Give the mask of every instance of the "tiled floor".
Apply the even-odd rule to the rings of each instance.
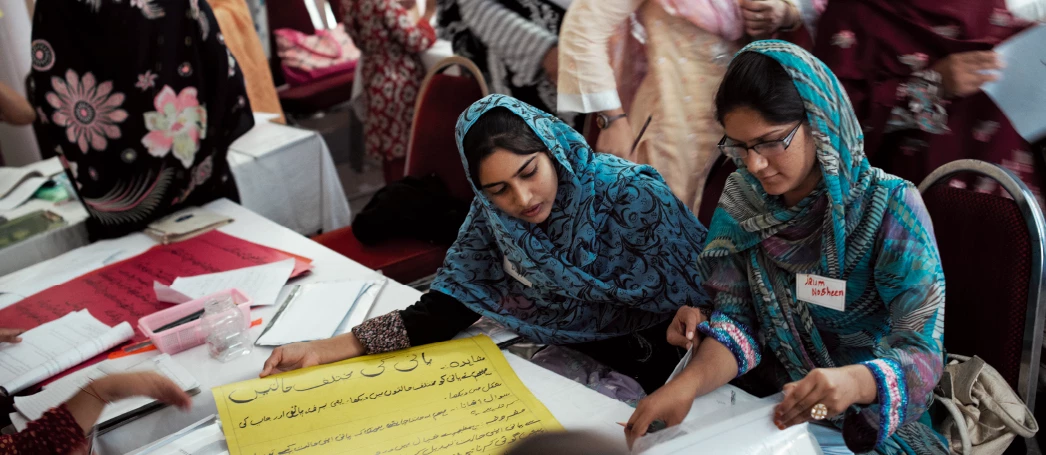
[[[321,116],[296,119],[297,127],[318,131],[324,138],[329,148],[353,215],[357,214],[369,201],[375,192],[384,186],[380,162],[364,158],[362,151],[362,127],[354,118],[347,106]],[[357,160],[362,161],[361,165],[353,166]],[[355,167],[362,167],[361,171],[356,171]]]

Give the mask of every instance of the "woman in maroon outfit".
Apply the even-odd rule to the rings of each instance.
[[[1030,25],[1009,13],[1003,0],[831,0],[821,18],[814,53],[828,65],[844,84],[865,133],[865,149],[871,164],[917,184],[937,167],[955,160],[969,158],[1000,164],[1017,174],[1039,197],[1046,175],[1043,160],[1013,128],[1005,116],[987,95],[980,90],[983,84],[995,80],[1002,63],[992,48]],[[954,184],[985,192],[1001,192],[992,181],[955,181]]]

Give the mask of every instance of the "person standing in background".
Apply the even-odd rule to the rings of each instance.
[[[430,23],[436,9],[435,0],[428,0],[422,17],[414,22],[407,9],[397,0],[343,0],[344,24],[355,45],[361,50],[363,55],[361,72],[366,96],[367,114],[364,127],[366,154],[382,159],[385,182],[390,183],[403,178],[407,148],[413,117],[415,100],[425,73],[419,54],[433,45],[436,39],[435,32]]]
[[[916,0],[897,2],[886,0],[831,0],[822,18],[814,53],[828,65],[844,85],[863,128],[867,156],[873,165],[912,182],[919,182],[940,165],[960,159],[977,159],[1002,165],[1015,173],[1042,202],[1041,191],[1046,177],[1043,160],[1014,129],[1007,118],[981,89],[985,83],[996,80],[1003,63],[992,49],[1030,24],[1011,15],[1004,0],[955,0],[947,2]],[[978,191],[1006,193],[988,180],[958,180],[954,182]]]
[[[739,47],[745,29],[741,11],[735,0],[708,0],[685,2],[677,0],[575,0],[565,18],[559,46],[558,111],[596,113],[601,131],[594,149],[640,163],[649,164],[659,171],[673,191],[692,211],[697,212],[707,176],[718,155],[716,143],[723,133],[715,119],[712,100],[730,58]],[[626,116],[606,47],[613,34],[634,12],[646,31],[646,52],[649,67]],[[633,143],[649,117],[652,122],[633,150]]]
[[[739,0],[745,24],[745,33],[756,39],[778,38],[795,43],[809,50],[813,45],[813,39],[816,35],[816,25],[827,4],[827,0]]]
[[[552,114],[556,114],[558,63],[558,38],[566,8],[570,6],[571,0],[441,0],[437,3],[439,10],[438,21],[441,37],[451,42],[455,54],[470,59],[481,69],[493,93],[506,94]],[[579,127],[573,114],[559,115],[573,127]]]
[[[254,112],[277,114],[280,122],[284,122],[283,110],[274,84],[269,62],[247,4],[244,0],[209,0],[228,47],[243,73],[248,97]]]
[[[42,151],[58,155],[89,214],[86,226],[91,239],[119,237],[143,229],[152,221],[187,206],[197,206],[222,197],[238,200],[238,193],[226,159],[229,145],[253,126],[253,117],[240,70],[206,1],[160,2],[156,0],[68,2],[64,0],[38,0],[32,27],[31,71],[27,81],[28,99],[37,108],[36,135]]]

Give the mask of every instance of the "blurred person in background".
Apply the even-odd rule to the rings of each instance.
[[[403,178],[407,148],[413,117],[415,100],[426,71],[419,56],[436,42],[435,32],[430,22],[436,10],[435,0],[428,0],[422,16],[418,19],[407,6],[396,0],[343,0],[344,24],[355,45],[360,49],[363,55],[361,71],[367,108],[367,113],[364,128],[366,154],[382,160],[385,183],[391,183]]]
[[[441,37],[451,42],[455,54],[466,57],[475,63],[484,74],[492,93],[506,94],[552,114],[556,113],[558,65],[558,38],[565,13],[572,0],[438,0],[438,21]],[[580,127],[574,114],[565,114],[560,116],[573,127]]]
[[[229,145],[254,125],[241,71],[228,48],[207,1],[194,0],[180,2],[96,0],[81,2],[39,0],[33,19],[30,75],[27,81],[27,96],[38,112],[34,128],[41,151],[58,155],[88,212],[87,229],[92,239],[117,237],[143,229],[152,221],[187,206],[198,206],[222,197],[238,200],[238,193],[226,159]]]
[[[943,164],[960,159],[977,159],[1002,165],[1012,171],[1041,199],[1044,171],[1042,159],[1014,129],[1006,117],[981,89],[988,82],[996,81],[1003,62],[991,49],[1030,25],[1011,14],[1004,0],[955,0],[947,2],[920,0],[897,2],[886,0],[832,0],[821,18],[815,52],[836,74],[845,87],[864,132],[866,153],[872,165],[916,183]],[[1003,191],[993,182],[983,179],[955,182],[983,192]]]
[[[648,164],[658,170],[678,198],[695,213],[699,207],[705,180],[719,153],[715,146],[723,131],[714,118],[713,97],[731,56],[739,49],[745,25],[739,4],[734,0],[575,0],[567,13],[561,34],[559,52],[558,111],[596,113],[600,133],[594,149],[639,163]],[[612,37],[634,14],[645,30],[645,54],[648,67],[625,70],[645,72],[627,111],[607,48]],[[651,122],[639,142],[632,146],[649,117]],[[626,65],[637,58],[632,54],[622,58]]]

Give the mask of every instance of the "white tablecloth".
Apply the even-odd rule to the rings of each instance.
[[[251,130],[231,145],[228,158],[244,206],[283,226],[305,235],[336,229],[352,223],[350,209],[327,146],[320,135],[314,132],[272,123],[259,121]],[[9,219],[37,210],[50,210],[64,217],[69,225],[25,240],[0,251],[0,277],[87,244],[88,238],[85,223],[87,212],[79,202],[73,201],[60,205],[40,200],[33,200],[9,212],[0,213]],[[62,169],[56,157],[30,166],[49,169]]]
[[[96,449],[103,454],[123,454],[171,434],[216,412],[210,388],[256,377],[271,349],[258,346],[248,355],[224,364],[211,359],[204,345],[173,355],[175,360],[192,373],[201,385],[201,393],[194,397],[192,410],[187,412],[166,408],[147,415],[100,437]],[[624,444],[623,432],[616,422],[626,421],[634,410],[628,406],[515,356],[508,355],[509,362],[521,380],[549,410],[566,429],[592,431]],[[379,274],[292,231],[227,200],[219,200],[207,205],[208,209],[233,217],[235,222],[220,229],[227,234],[310,258],[314,267],[311,273],[301,279],[299,283],[376,278]],[[104,252],[108,263],[134,256],[154,245],[154,241],[142,234],[134,234],[123,238],[98,242],[2,278],[0,284],[24,282],[30,280],[60,280],[44,271],[59,269],[64,265],[82,262],[82,258]],[[369,318],[407,307],[418,300],[420,293],[413,288],[390,281],[368,314]],[[276,308],[271,306],[252,309],[252,318],[270,319]],[[0,309],[17,302],[18,298],[8,294],[0,294]],[[252,329],[252,339],[260,335],[263,325]],[[797,454],[817,453],[804,450],[791,452]],[[139,354],[143,359],[156,353]],[[695,407],[691,414],[703,412]]]

